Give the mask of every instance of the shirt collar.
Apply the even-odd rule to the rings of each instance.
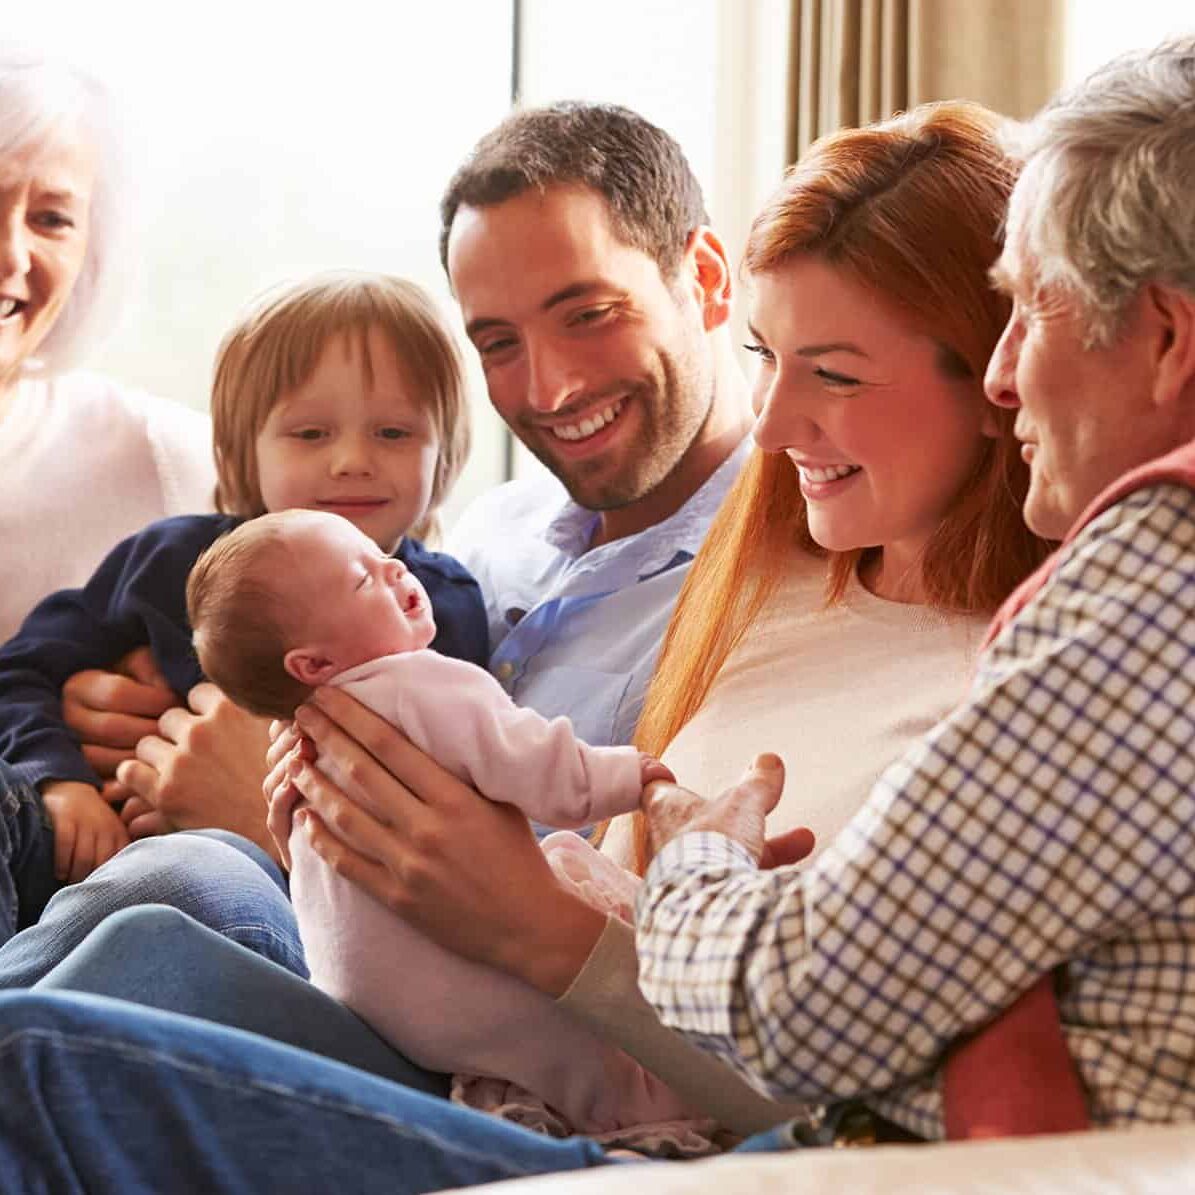
[[[670,517],[642,532],[592,549],[588,548],[600,517],[598,513],[580,506],[567,497],[544,529],[544,540],[564,555],[575,560],[584,556],[595,568],[617,557],[626,563],[633,563],[636,572],[641,578],[665,569],[682,553],[687,559],[695,555],[714,515],[738,474],[751,449],[752,437],[748,434],[691,498]]]

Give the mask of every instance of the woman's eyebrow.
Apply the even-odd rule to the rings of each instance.
[[[49,187],[39,191],[39,195],[42,201],[66,205],[76,205],[83,202],[82,197],[76,192],[67,188]]]
[[[804,346],[794,350],[796,356],[808,358],[835,352],[841,352],[853,354],[870,360],[870,355],[862,348],[853,342],[838,341]]]

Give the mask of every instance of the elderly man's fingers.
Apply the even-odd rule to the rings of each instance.
[[[769,869],[794,864],[804,859],[813,851],[816,842],[814,832],[806,827],[799,827],[766,840],[760,863],[761,868]]]

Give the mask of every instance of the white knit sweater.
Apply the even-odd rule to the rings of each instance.
[[[799,554],[783,584],[718,675],[704,705],[668,747],[663,757],[682,785],[713,797],[737,780],[756,753],[772,750],[786,761],[786,783],[781,802],[767,821],[770,835],[803,825],[815,831],[818,849],[828,844],[859,809],[881,772],[962,699],[989,617],[949,615],[919,605],[905,605],[877,598],[853,580],[841,604],[824,605],[825,563]]]
[[[155,520],[169,515],[211,511],[214,487],[210,423],[205,415],[91,373],[73,373],[51,380],[25,379],[0,414],[0,643],[12,635],[29,609],[50,591],[83,584],[114,544]]]

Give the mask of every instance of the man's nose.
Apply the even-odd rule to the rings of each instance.
[[[535,411],[546,414],[555,412],[585,390],[585,384],[577,368],[575,352],[568,352],[567,347],[544,341],[528,347],[529,370],[527,384],[527,403]]]
[[[1021,405],[1016,390],[1016,371],[1021,339],[1021,334],[1016,316],[1010,318],[990,359],[984,378],[984,389],[987,399],[998,407],[1014,409]]]

